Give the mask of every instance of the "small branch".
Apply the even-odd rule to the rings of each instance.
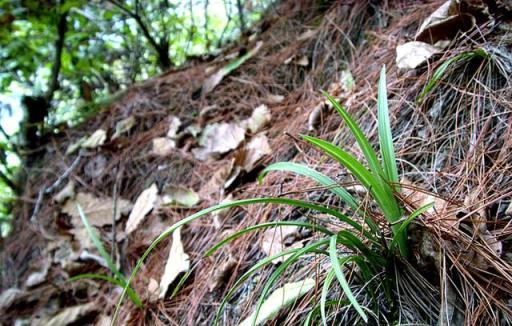
[[[59,87],[58,79],[61,67],[62,61],[61,59],[64,46],[65,36],[67,29],[67,20],[68,12],[66,11],[60,15],[57,27],[58,34],[55,43],[55,54],[54,63],[52,67],[51,73],[51,77],[47,93],[46,93],[45,97],[48,103],[51,101],[55,92]]]
[[[245,22],[244,14],[242,0],[237,0],[237,6],[239,18],[240,24],[241,34],[243,34],[244,33],[246,29]]]

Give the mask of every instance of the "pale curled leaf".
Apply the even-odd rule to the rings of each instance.
[[[195,157],[200,160],[205,160],[210,157],[214,157],[228,152],[234,149],[236,149],[245,138],[245,129],[237,124],[233,123],[226,123],[214,123],[204,128],[198,141],[201,147],[193,149],[192,151]]]
[[[93,149],[103,145],[105,142],[107,138],[106,132],[102,129],[98,129],[81,144],[81,147],[84,148]]]
[[[160,282],[159,293],[159,297],[160,299],[164,298],[166,294],[169,287],[180,274],[189,271],[190,267],[190,260],[189,255],[185,253],[181,239],[181,227],[175,230],[172,234],[172,243],[165,269]]]
[[[262,104],[253,110],[251,117],[246,120],[242,123],[247,129],[253,133],[260,131],[271,119],[271,113],[269,109],[266,105]]]
[[[55,326],[61,326],[71,324],[75,322],[79,321],[79,319],[93,312],[100,310],[96,303],[90,303],[79,305],[66,308],[62,310],[56,315],[48,320],[49,319],[44,319],[39,321],[36,325]]]
[[[413,41],[397,46],[396,51],[396,63],[398,68],[403,69],[413,69],[419,66],[425,62],[431,57],[435,54],[442,50],[443,48],[426,43],[417,41]]]
[[[234,60],[225,66],[220,69],[215,73],[206,79],[202,85],[201,94],[203,96],[207,94],[213,90],[222,80],[226,76],[256,54],[259,50],[263,44],[261,41],[256,44],[254,48],[247,52],[246,54],[239,58]]]
[[[158,189],[156,184],[152,184],[149,188],[145,189],[139,196],[136,201],[130,214],[126,226],[125,231],[128,235],[135,230],[136,230],[146,215],[153,209],[158,197]]]
[[[278,226],[280,227],[273,228],[266,230],[263,234],[261,245],[261,250],[268,256],[273,256],[291,248],[300,248],[304,245],[300,242],[297,242],[301,237],[298,226]],[[274,265],[284,261],[287,257],[281,257],[273,261]]]
[[[199,195],[193,190],[182,187],[172,186],[168,186],[163,192],[161,199],[161,204],[165,206],[176,206],[190,208],[195,206],[200,200]]]
[[[268,142],[268,138],[263,134],[259,134],[254,137],[251,140],[245,147],[245,158],[243,164],[243,169],[247,172],[252,171],[260,160],[267,155],[269,155],[273,152]]]
[[[152,154],[162,157],[167,156],[173,152],[176,147],[176,143],[175,140],[165,137],[157,137],[152,140]]]
[[[174,139],[175,139],[178,137],[178,133],[179,129],[180,128],[182,123],[180,119],[178,117],[174,116],[170,118],[169,127],[167,134],[166,133],[167,138]]]
[[[82,208],[91,225],[100,227],[106,225],[112,224],[112,219],[114,204],[114,200],[110,197],[99,198],[89,193],[78,192],[74,199],[68,199],[62,208],[62,212],[72,217],[71,223],[77,228],[82,226],[78,209],[76,205],[79,204]],[[117,206],[115,218],[117,221],[122,214],[127,214],[132,207],[131,202],[121,198],[117,200]]]
[[[264,301],[256,318],[255,324],[258,325],[277,315],[280,310],[292,304],[301,297],[305,295],[315,287],[315,280],[310,278],[304,279],[306,280],[286,284],[282,287],[277,289]],[[255,317],[255,311],[252,314],[239,324],[239,326],[251,326]]]
[[[117,122],[115,127],[115,131],[111,139],[114,140],[118,138],[124,134],[129,132],[133,127],[134,126],[136,121],[134,117],[130,115],[130,117],[124,119]]]

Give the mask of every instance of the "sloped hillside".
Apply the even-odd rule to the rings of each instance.
[[[355,213],[311,179],[283,172],[272,172],[258,184],[258,174],[272,162],[287,161],[307,164],[342,184],[371,211],[386,240],[390,238],[389,226],[353,177],[338,164],[300,138],[304,134],[332,141],[360,159],[362,154],[348,128],[321,92],[325,89],[350,112],[372,144],[378,144],[377,91],[380,70],[385,65],[391,126],[403,191],[395,194],[410,212],[430,200],[435,206],[416,219],[410,228],[411,259],[396,271],[399,285],[393,292],[400,300],[400,309],[378,301],[371,308],[370,324],[385,324],[394,308],[402,323],[473,325],[509,324],[512,320],[511,229],[512,167],[510,157],[512,116],[511,101],[512,44],[509,6],[498,1],[285,1],[271,9],[251,34],[210,62],[199,63],[160,75],[126,91],[119,99],[82,124],[62,131],[46,145],[46,154],[29,171],[24,194],[16,208],[14,231],[2,244],[2,325],[109,324],[122,290],[102,280],[82,279],[69,282],[71,277],[87,273],[110,274],[108,267],[84,226],[76,204],[80,206],[120,272],[128,276],[150,243],[169,226],[201,209],[238,198],[285,197],[332,205],[348,216]],[[285,206],[258,204],[207,215],[183,227],[161,242],[144,262],[132,285],[144,305],[138,309],[128,298],[121,306],[118,323],[133,325],[212,325],[222,300],[238,278],[260,260],[285,248],[303,247],[320,236],[315,230],[270,228],[242,235],[207,258],[203,254],[225,236],[257,224],[279,220],[308,221],[341,229],[347,226],[322,214]],[[309,277],[318,281],[316,287],[268,323],[279,325],[302,324],[321,294],[328,262],[312,255],[289,267],[272,289]],[[220,317],[221,325],[237,325],[252,313],[266,281],[281,264],[276,263],[258,270],[236,289]],[[360,317],[348,304],[337,304],[329,308],[329,324],[362,324]],[[359,300],[368,301],[361,284],[353,283]],[[176,294],[179,279],[171,275],[191,272]]]

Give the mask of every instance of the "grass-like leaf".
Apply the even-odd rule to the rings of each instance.
[[[398,186],[399,179],[398,178],[398,173],[390,124],[386,85],[386,72],[385,67],[383,67],[380,74],[378,90],[378,126],[380,149],[383,161],[383,167],[386,180],[392,183],[395,191],[399,191]]]
[[[157,237],[139,259],[127,281],[126,286],[119,298],[113,317],[113,322],[116,321],[123,301],[126,295],[126,289],[131,283],[137,274],[146,258],[162,240],[170,236],[176,229],[212,212],[227,208],[246,205],[266,203],[267,204],[282,204],[302,208],[311,209],[321,213],[329,214],[352,226],[357,230],[363,232],[372,238],[372,235],[365,231],[361,225],[348,217],[333,209],[303,201],[285,198],[254,198],[252,199],[246,199],[220,204],[204,209],[181,220],[171,226]]]
[[[437,86],[441,79],[445,74],[448,69],[452,64],[464,61],[470,59],[478,57],[486,58],[490,55],[484,49],[480,48],[475,50],[461,53],[449,59],[444,62],[437,68],[432,77],[427,84],[417,99],[417,103],[421,103],[425,96],[430,92]]]
[[[379,162],[375,151],[357,124],[340,104],[331,96],[328,93],[324,92],[324,94],[333,105],[334,107],[343,119],[351,131],[360,147],[368,163],[369,167],[373,174],[380,177],[383,173],[382,167]]]
[[[133,290],[126,282],[123,276],[112,261],[109,254],[105,249],[102,243],[96,234],[95,230],[91,226],[80,205],[77,202],[77,208],[81,219],[83,223],[90,238],[100,254],[107,264],[107,266],[115,276],[115,279],[117,279],[117,283],[114,283],[124,288],[130,298],[138,307],[142,307],[142,303],[140,299]],[[87,275],[93,275],[92,273]]]
[[[336,195],[342,200],[355,210],[359,208],[357,203],[351,194],[349,193],[343,188],[337,185],[336,181],[325,175],[319,172],[304,165],[290,162],[279,162],[270,165],[263,170],[259,177],[260,182],[269,172],[274,171],[282,171],[295,173],[312,179],[322,185],[327,187],[327,189]]]
[[[397,232],[393,237],[392,241],[389,246],[389,252],[393,252],[399,240],[399,236],[404,236],[405,233],[409,224],[413,221],[419,216],[427,211],[432,207],[433,207],[434,203],[429,203],[419,208],[412,212],[406,220],[400,224],[400,226]]]
[[[209,249],[204,255],[206,257],[210,256],[223,246],[248,233],[261,229],[277,227],[282,226],[294,226],[303,227],[312,230],[321,232],[328,236],[333,235],[333,232],[324,227],[310,223],[306,222],[292,221],[274,221],[251,226],[246,228],[240,231],[234,233],[225,238]]]
[[[368,322],[368,318],[366,314],[361,307],[354,296],[346,279],[342,270],[342,266],[353,260],[355,256],[351,256],[340,258],[338,257],[336,248],[337,242],[337,236],[332,236],[330,240],[329,252],[330,258],[331,263],[336,276],[348,300],[364,321],[366,323]]]
[[[331,269],[325,278],[324,283],[322,289],[320,301],[320,312],[322,320],[324,326],[327,326],[326,308],[327,298],[328,293],[333,280],[334,280],[335,274],[334,269]]]

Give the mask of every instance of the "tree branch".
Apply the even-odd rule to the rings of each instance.
[[[67,20],[68,12],[66,11],[60,15],[57,27],[57,38],[55,42],[55,54],[54,63],[52,67],[50,83],[45,97],[48,103],[51,101],[55,92],[59,87],[58,79],[62,63],[61,59],[64,46],[65,34],[67,30]]]

